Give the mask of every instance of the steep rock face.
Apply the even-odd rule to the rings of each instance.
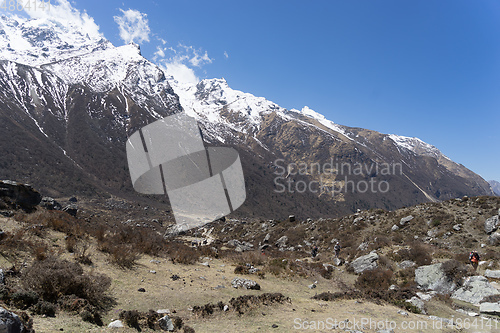
[[[337,215],[374,207],[392,209],[425,201],[442,200],[458,196],[492,194],[489,185],[477,175],[442,155],[438,149],[420,140],[338,125],[306,107],[301,110],[287,110],[264,98],[231,89],[224,79],[203,80],[195,85],[186,85],[166,76],[161,69],[141,56],[139,46],[132,44],[116,48],[99,35],[83,36],[77,29],[42,19],[34,20],[0,17],[0,44],[6,47],[0,55],[0,88],[0,167],[3,177],[31,183],[48,195],[103,192],[119,195],[135,195],[129,179],[125,150],[127,137],[143,126],[165,116],[183,111],[196,118],[208,145],[234,146],[240,153],[246,181],[247,201],[237,212],[250,216],[277,217],[295,214],[299,217]]]

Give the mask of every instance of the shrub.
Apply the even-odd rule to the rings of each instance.
[[[19,308],[20,309],[25,310],[34,305],[38,302],[39,298],[39,296],[36,292],[32,291],[28,291],[23,290],[19,291],[18,291],[11,295],[11,300],[15,307]]]
[[[369,271],[365,271],[359,275],[355,283],[355,287],[361,290],[386,291],[389,287],[391,285],[393,272],[391,270],[378,267],[378,268]]]
[[[55,317],[56,310],[56,306],[52,303],[44,301],[39,301],[38,303],[33,306],[32,310],[34,314],[43,315],[50,317]]]
[[[128,311],[123,311],[119,314],[119,318],[122,320],[130,327],[140,330],[139,319],[140,321],[141,316],[139,312],[135,310],[132,310]]]
[[[111,250],[111,262],[116,265],[120,267],[129,269],[134,267],[138,263],[136,262],[140,257],[140,256],[135,249],[131,245],[127,244],[121,244],[114,246]]]
[[[106,294],[111,284],[111,279],[105,275],[99,274],[89,274],[85,273],[79,264],[74,262],[70,262],[53,257],[49,257],[42,261],[35,261],[23,274],[21,282],[26,289],[38,293],[43,300],[56,303],[61,296],[66,295],[73,295],[87,300],[91,305],[103,310],[107,308],[112,303],[112,299]]]
[[[454,281],[457,285],[461,285],[462,283],[462,278],[468,276],[468,269],[466,265],[456,260],[451,259],[447,261],[442,264],[441,268],[445,275],[450,279]]]

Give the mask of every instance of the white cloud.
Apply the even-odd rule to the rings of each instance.
[[[227,60],[229,57],[228,53],[225,51],[224,50],[224,55]]]
[[[157,50],[154,54],[156,59],[157,57],[161,58],[164,58],[165,56],[165,50],[167,49],[164,49],[159,46],[157,46]]]
[[[200,81],[196,75],[193,69],[189,67],[185,64],[181,62],[179,62],[175,61],[165,61],[162,65],[164,71],[165,71],[166,75],[170,75],[174,77],[174,79],[182,83],[195,84]]]
[[[147,14],[131,9],[126,10],[120,9],[123,15],[121,16],[114,16],[114,21],[118,24],[121,38],[126,44],[133,42],[139,43],[145,42],[149,42],[149,35],[150,31],[149,24],[147,18]]]
[[[93,18],[88,15],[85,11],[82,13],[78,10],[72,7],[68,0],[55,0],[57,3],[52,2],[50,6],[50,10],[33,10],[33,8],[29,9],[24,8],[25,13],[32,18],[44,18],[59,22],[64,25],[76,25],[85,33],[94,38],[100,38],[103,36],[99,31],[99,26],[95,23]]]

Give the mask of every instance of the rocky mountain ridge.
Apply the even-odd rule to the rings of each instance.
[[[288,212],[313,216],[336,215],[376,207],[391,209],[427,201],[442,200],[465,195],[492,195],[490,185],[471,171],[447,158],[436,148],[417,139],[384,134],[364,129],[341,126],[308,108],[287,110],[266,99],[231,89],[223,78],[202,80],[194,86],[180,83],[142,56],[137,45],[114,46],[100,36],[84,36],[73,27],[61,25],[44,19],[32,20],[3,16],[0,20],[0,42],[7,46],[0,56],[0,85],[1,150],[6,153],[0,158],[0,166],[5,178],[31,183],[55,196],[76,192],[135,196],[129,180],[124,145],[129,135],[145,125],[168,115],[183,111],[197,119],[205,141],[210,145],[233,146],[240,152],[247,185],[247,201],[238,213],[265,216],[282,215]],[[387,184],[387,191],[364,191],[359,184]],[[317,172],[293,170],[301,165],[322,167],[321,172]],[[390,166],[398,172],[378,172],[377,166]],[[167,198],[146,198],[166,204]],[[354,172],[357,166],[365,167],[365,172]],[[342,165],[349,165],[349,171],[340,170]],[[287,171],[281,175],[279,165]],[[300,191],[305,183],[308,190]]]

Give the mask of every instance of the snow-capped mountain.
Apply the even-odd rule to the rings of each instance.
[[[133,44],[116,47],[100,36],[82,35],[77,29],[43,19],[33,20],[1,16],[0,21],[0,45],[6,46],[0,53],[0,145],[3,153],[0,157],[0,169],[3,177],[26,181],[55,194],[106,192],[118,195],[133,195],[127,168],[124,143],[129,135],[148,123],[171,114],[184,111],[198,121],[205,141],[210,145],[233,146],[239,150],[247,182],[247,201],[239,212],[264,216],[277,216],[288,213],[313,216],[346,213],[358,208],[380,207],[390,209],[430,200],[439,200],[464,195],[492,194],[490,187],[482,178],[443,155],[437,148],[418,139],[380,133],[373,131],[339,125],[307,107],[288,110],[264,98],[232,89],[224,79],[206,79],[194,85],[184,84],[166,76],[160,68],[143,57],[138,46]],[[390,192],[366,193],[358,189],[329,195],[322,191],[297,191],[296,184],[323,183],[327,186],[346,183],[345,175],[358,183],[376,180],[390,185]],[[347,175],[336,173],[342,163],[352,165],[401,165],[401,171],[383,174],[373,169]],[[296,172],[292,169],[299,165],[330,165],[330,173]],[[278,172],[286,166],[286,178]],[[289,189],[280,192],[282,186]]]

